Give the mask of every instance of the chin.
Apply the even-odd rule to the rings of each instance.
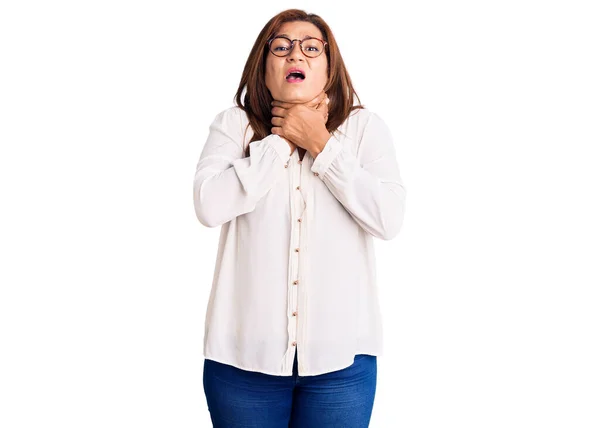
[[[296,103],[302,103],[310,101],[310,100],[315,97],[311,97],[301,93],[293,93],[295,94],[291,94],[283,95],[281,99],[281,100],[285,102]]]

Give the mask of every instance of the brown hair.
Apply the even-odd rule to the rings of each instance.
[[[335,131],[347,118],[353,110],[363,108],[353,86],[332,31],[327,24],[320,16],[297,9],[288,9],[271,18],[260,32],[253,46],[245,65],[238,89],[234,98],[236,105],[244,111],[254,132],[251,142],[260,140],[271,134],[271,103],[273,99],[266,85],[265,78],[265,67],[267,56],[269,52],[267,43],[269,39],[275,35],[277,30],[286,22],[303,21],[312,23],[320,30],[327,44],[325,54],[327,55],[329,76],[324,90],[327,94],[330,101],[328,105],[328,118],[326,127],[329,132]],[[249,157],[249,145],[244,151],[245,157]],[[354,95],[358,100],[359,104],[354,106]],[[246,90],[243,102],[241,94]]]

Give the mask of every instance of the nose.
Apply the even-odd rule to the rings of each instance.
[[[297,40],[294,44],[292,49],[290,53],[287,57],[288,60],[293,59],[299,60],[300,59],[304,60],[304,55],[302,52],[300,44]]]

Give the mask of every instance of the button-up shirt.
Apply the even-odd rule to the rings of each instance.
[[[198,162],[193,185],[193,197],[196,215],[200,223],[208,227],[221,226],[214,276],[205,318],[203,357],[242,369],[280,376],[291,376],[296,351],[299,376],[318,375],[350,367],[356,354],[382,355],[382,325],[376,277],[373,238],[388,240],[398,235],[404,216],[406,190],[401,179],[391,132],[381,117],[365,108],[354,110],[331,136],[314,160],[307,150],[302,160],[283,138],[275,134],[250,143],[250,155],[245,157],[244,152],[253,132],[244,111],[235,105],[219,113],[210,126],[209,133]]]

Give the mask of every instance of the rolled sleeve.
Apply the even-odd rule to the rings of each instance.
[[[318,174],[321,178],[323,177],[333,161],[340,153],[343,147],[342,143],[334,136],[332,135],[326,143],[321,152],[317,156],[314,160],[313,164],[311,167],[311,171]]]

